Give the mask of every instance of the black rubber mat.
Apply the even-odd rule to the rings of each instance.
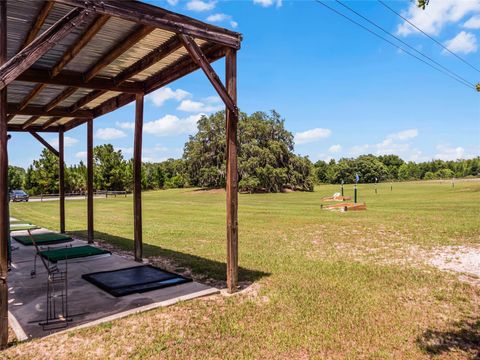
[[[82,278],[97,286],[103,290],[116,297],[124,296],[135,293],[141,293],[176,285],[193,281],[184,277],[149,265],[126,268],[112,271],[106,271],[87,274],[82,275]]]

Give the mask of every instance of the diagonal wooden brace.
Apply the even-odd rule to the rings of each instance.
[[[182,34],[179,35],[185,47],[193,59],[197,64],[204,72],[223,101],[225,104],[233,113],[238,114],[238,110],[237,106],[235,102],[228,93],[225,87],[200,48],[190,36]]]
[[[37,133],[33,131],[30,131],[30,134],[36,139],[49,150],[56,156],[59,157],[59,152]]]

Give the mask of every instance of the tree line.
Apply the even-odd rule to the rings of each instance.
[[[406,162],[396,155],[363,155],[356,158],[344,158],[337,160],[311,162],[308,157],[296,155],[294,151],[294,135],[285,129],[284,121],[276,111],[270,113],[256,112],[250,115],[240,112],[238,130],[238,162],[239,190],[243,192],[279,192],[287,189],[305,191],[312,191],[314,184],[327,183],[353,183],[358,173],[361,182],[417,180],[422,179],[440,179],[480,175],[480,157],[467,160],[448,161],[436,160],[420,163]],[[191,187],[214,188],[224,188],[226,183],[226,157],[225,114],[223,111],[207,116],[203,116],[198,123],[198,131],[194,136],[190,136],[184,147],[183,158],[154,163],[142,163],[141,183],[144,190]],[[94,147],[94,190],[129,191],[133,190],[133,159],[125,159],[121,150],[115,150],[111,143]],[[38,159],[34,161],[26,170],[20,167],[9,166],[9,189],[24,189],[32,195],[58,193],[58,158],[45,148]],[[87,166],[82,162],[65,168],[65,187],[67,193],[82,193],[86,191]]]

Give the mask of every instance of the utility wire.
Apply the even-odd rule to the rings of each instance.
[[[471,86],[475,88],[475,84],[471,82],[457,74],[453,72],[438,62],[427,55],[418,50],[401,39],[388,31],[374,22],[342,2],[338,0],[335,1],[347,9],[363,19],[382,31],[391,37],[395,39],[415,52],[420,55],[429,60],[449,73],[454,76]]]
[[[440,46],[445,50],[453,55],[461,61],[478,72],[480,72],[480,69],[479,69],[449,49],[440,42],[428,34],[402,15],[388,5],[383,1],[381,0],[377,0],[378,2],[395,14],[412,26],[420,32],[422,33]]]
[[[391,45],[403,51],[407,54],[413,57],[436,70],[448,76],[454,80],[467,87],[470,89],[475,88],[470,85],[455,77],[450,74],[426,61],[398,45],[389,40],[363,25],[351,18],[337,10],[327,5],[320,0],[316,0],[316,2],[333,12],[365,30],[377,37],[385,41]]]

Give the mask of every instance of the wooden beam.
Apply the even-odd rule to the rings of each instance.
[[[92,13],[84,9],[82,10],[75,8],[38,37],[22,50],[0,67],[0,89],[2,89],[13,81],[41,57],[57,44],[76,27],[92,16]]]
[[[24,130],[31,126],[32,125],[38,120],[40,116],[32,116],[23,124],[22,124],[21,128]]]
[[[54,148],[44,139],[37,133],[33,131],[29,131],[32,136],[36,139],[44,146],[56,156],[59,157],[59,152]]]
[[[191,37],[181,34],[180,37],[185,47],[193,59],[202,69],[213,86],[226,105],[230,110],[234,112],[238,112],[238,110],[235,103],[229,95],[227,91],[216,73],[210,64],[208,60],[200,48]]]
[[[51,9],[54,5],[54,1],[45,1],[44,4],[37,15],[34,22],[25,39],[21,48],[22,49],[31,43],[37,36],[49,14]]]
[[[123,54],[142,39],[152,32],[155,28],[148,26],[141,26],[136,29],[124,39],[117,43],[107,52],[105,56],[101,59],[84,74],[85,81],[88,82],[94,77],[103,69]]]
[[[59,137],[59,151],[58,149],[59,155],[59,209],[60,229],[60,233],[65,233],[65,173],[64,150],[64,133],[63,128],[60,128],[58,135]]]
[[[94,215],[93,182],[94,178],[93,168],[94,164],[93,157],[93,119],[89,119],[87,126],[87,235],[88,243],[92,244],[94,241]]]
[[[234,111],[227,107],[226,112],[226,135],[227,146],[226,167],[227,173],[226,184],[227,242],[227,288],[230,293],[237,291],[238,283],[238,177],[237,154],[237,138],[238,112]],[[236,51],[228,48],[226,56],[226,81],[227,91],[232,100],[236,103],[237,99],[237,78]]]
[[[76,92],[78,89],[74,87],[68,87],[52,100],[44,107],[45,111],[48,112],[55,108],[58,104],[65,100]]]
[[[8,342],[8,286],[7,282],[8,268],[8,254],[9,226],[9,217],[8,206],[9,202],[8,193],[8,154],[7,143],[8,139],[7,132],[7,89],[0,90],[0,349],[6,349]],[[0,66],[5,64],[7,57],[7,1],[0,1]]]
[[[41,92],[46,85],[44,84],[38,84],[32,90],[23,100],[18,106],[18,110],[23,110],[36,95]]]
[[[54,124],[59,120],[63,118],[61,117],[52,117],[52,118],[48,120],[43,124],[42,125],[42,129],[44,130],[48,128]]]
[[[129,93],[143,93],[144,89],[142,83],[138,82],[132,82],[124,83],[124,85],[115,85],[112,79],[97,77],[93,78],[87,83],[84,79],[83,74],[69,71],[63,71],[54,78],[50,77],[50,74],[48,70],[36,69],[31,68],[19,76],[16,80],[20,81],[64,86],[89,89],[113,91]]]
[[[74,104],[70,107],[70,111],[74,112],[75,111],[86,105],[92,101],[106,93],[108,91],[102,90],[95,90],[80,99]]]
[[[51,72],[51,76],[55,77],[60,74],[63,69],[90,41],[102,28],[111,17],[107,15],[98,15],[92,22],[92,24],[78,40],[74,42],[72,46],[64,53],[62,57],[57,63],[54,67]]]
[[[142,197],[141,193],[142,183],[141,179],[142,159],[142,141],[143,121],[144,99],[144,95],[136,95],[135,121],[134,144],[134,162],[133,166],[134,190],[134,249],[135,261],[142,262],[143,252],[142,227]]]
[[[74,112],[70,112],[68,108],[57,108],[48,112],[47,113],[43,107],[32,106],[28,106],[21,110],[17,110],[15,104],[8,104],[7,110],[9,114],[20,115],[43,116],[75,117],[82,118],[93,118],[93,111],[89,110],[78,110]]]
[[[110,1],[88,0],[56,0],[59,2],[73,6],[80,7],[92,7],[96,12],[122,18],[133,22],[166,30],[180,34],[184,34],[237,49],[241,48],[240,47],[242,36],[238,33],[225,29],[201,22],[183,15],[177,14],[155,6],[135,1]]]
[[[58,133],[58,127],[51,127],[46,129],[42,129],[42,127],[34,124],[35,125],[30,126],[26,129],[22,129],[22,124],[9,124],[8,127],[8,131],[11,132],[28,132],[32,131],[38,133],[42,132],[45,133]]]

